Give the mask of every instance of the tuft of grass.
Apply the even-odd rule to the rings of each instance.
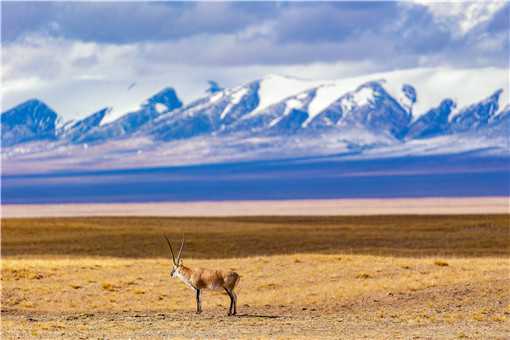
[[[484,321],[486,320],[486,316],[482,313],[474,313],[476,314],[472,314],[474,315],[472,316],[474,320],[479,321]]]
[[[366,273],[360,273],[356,275],[356,278],[359,279],[367,279],[372,278],[372,276]]]
[[[35,273],[31,275],[30,274],[29,279],[34,280],[39,280],[43,278],[44,276],[40,273]]]
[[[434,263],[434,265],[441,267],[445,267],[449,266],[449,263],[445,261],[440,260],[436,260]]]
[[[102,286],[103,290],[110,291],[112,292],[117,290],[119,287],[107,282],[103,283]]]
[[[6,278],[11,278],[15,280],[40,280],[44,277],[42,273],[31,271],[33,270],[25,268],[15,269],[11,268],[7,268],[3,270],[2,271],[2,276]]]
[[[501,315],[494,315],[492,318],[493,321],[500,322],[504,322],[508,319],[505,316]]]

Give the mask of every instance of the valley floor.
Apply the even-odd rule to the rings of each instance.
[[[507,285],[510,272],[510,215],[485,215],[435,216],[422,216],[171,218],[74,218],[2,219],[2,338],[123,338],[288,338],[417,339],[444,338],[505,339],[510,325],[510,293]],[[169,252],[162,235],[167,235],[178,243],[183,232],[186,238],[183,261],[190,267],[224,268],[236,270],[241,276],[239,287],[239,316],[227,317],[228,298],[222,294],[207,291],[203,295],[204,312],[199,316],[194,313],[194,294],[180,282],[169,278]]]

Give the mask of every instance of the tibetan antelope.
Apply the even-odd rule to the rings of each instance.
[[[228,315],[236,315],[237,311],[237,296],[234,290],[239,281],[240,277],[237,273],[232,271],[212,270],[200,268],[191,269],[183,265],[181,255],[184,244],[184,238],[182,241],[177,258],[174,255],[173,249],[171,243],[165,235],[165,237],[171,252],[173,262],[173,266],[170,273],[171,277],[177,277],[188,286],[195,291],[196,295],[197,311],[195,312],[199,315],[202,311],[200,294],[202,290],[208,289],[213,290],[225,290],[230,298],[230,305]]]

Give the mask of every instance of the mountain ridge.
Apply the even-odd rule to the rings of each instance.
[[[462,89],[455,88],[451,95],[446,91],[439,102],[424,109],[423,98],[441,98],[440,94],[431,95],[421,90],[422,85],[403,76],[390,74],[385,78],[378,75],[329,82],[311,81],[275,75],[270,75],[233,88],[217,88],[206,95],[188,104],[182,104],[173,87],[166,87],[140,103],[138,109],[112,116],[112,107],[106,107],[80,120],[66,121],[41,101],[35,100],[25,102],[2,113],[2,142],[6,151],[1,153],[4,159],[15,159],[40,152],[43,143],[45,152],[52,152],[72,158],[85,151],[72,145],[88,147],[95,144],[97,154],[137,157],[152,154],[156,157],[167,157],[170,163],[176,153],[183,158],[187,150],[198,154],[189,156],[215,159],[219,153],[224,157],[268,157],[273,158],[286,155],[316,155],[328,152],[344,152],[372,150],[369,154],[384,153],[386,149],[404,150],[419,145],[419,152],[423,152],[426,141],[430,149],[446,153],[454,144],[463,150],[469,149],[469,140],[473,141],[472,148],[492,146],[508,154],[508,126],[510,119],[507,87],[478,90],[476,100],[470,101]],[[446,79],[450,78],[440,74],[433,77]],[[425,88],[432,87],[426,77]],[[470,83],[463,79],[470,93]]]

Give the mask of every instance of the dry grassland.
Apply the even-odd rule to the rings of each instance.
[[[273,217],[227,218],[98,218],[2,219],[2,338],[100,338],[117,339],[140,338],[334,338],[372,339],[447,338],[503,339],[508,337],[510,310],[510,215],[485,216]],[[186,266],[221,267],[237,270],[241,276],[239,287],[239,317],[227,317],[228,298],[222,294],[206,291],[203,295],[204,314],[194,315],[194,293],[178,281],[169,279],[169,253],[162,234],[178,241],[184,232],[187,240],[184,256]]]

